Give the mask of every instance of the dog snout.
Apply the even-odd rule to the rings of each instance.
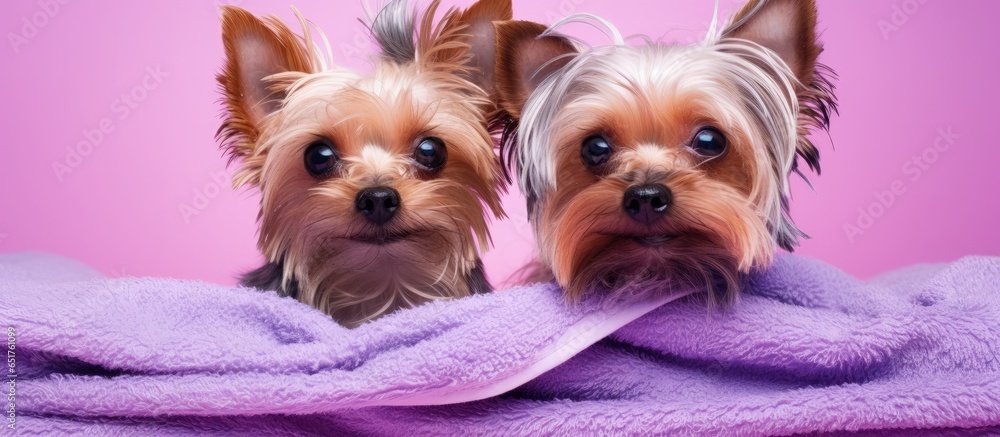
[[[374,224],[381,225],[391,220],[399,208],[401,202],[399,194],[395,189],[387,187],[375,187],[361,190],[358,194],[356,200],[356,208],[361,215]]]
[[[671,192],[667,187],[661,184],[647,184],[630,187],[624,194],[623,206],[625,210],[632,219],[638,222],[647,225],[651,225],[661,219],[665,214],[671,202]]]

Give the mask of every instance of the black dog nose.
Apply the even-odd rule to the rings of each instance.
[[[623,207],[632,219],[644,224],[648,225],[652,224],[661,218],[666,211],[671,201],[671,194],[667,187],[660,184],[648,184],[629,188],[624,195]]]
[[[356,199],[356,207],[358,211],[370,221],[380,225],[389,221],[398,209],[400,205],[400,200],[399,193],[394,189],[386,187],[376,187],[365,189],[360,191]]]

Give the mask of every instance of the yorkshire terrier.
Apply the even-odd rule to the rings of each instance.
[[[830,114],[836,111],[832,71],[816,61],[822,49],[816,34],[817,9],[813,0],[750,0],[720,32],[713,23],[704,41],[689,45],[650,42],[631,47],[609,23],[588,14],[568,17],[549,28],[525,20],[497,23],[496,94],[505,133],[502,146],[506,168],[516,168],[539,249],[539,265],[531,280],[555,279],[571,300],[593,291],[624,297],[654,291],[707,288],[712,302],[729,302],[737,296],[741,275],[772,263],[776,244],[790,251],[804,235],[791,221],[788,205],[790,173],[798,173],[798,158],[819,174],[818,150],[807,137],[814,129],[828,129]],[[589,48],[555,32],[564,24],[582,21],[604,27],[614,44]]]
[[[510,0],[482,0],[465,11],[451,9],[435,22],[437,0],[418,15],[402,0],[393,0],[367,23],[381,51],[370,74],[359,74],[339,67],[327,68],[303,17],[298,17],[304,33],[299,37],[274,16],[261,19],[238,7],[224,7],[221,13],[226,64],[217,78],[223,95],[226,119],[218,134],[231,160],[240,162],[233,181],[234,187],[253,186],[261,191],[258,246],[268,263],[242,277],[244,286],[277,291],[323,310],[348,328],[393,311],[440,298],[458,297],[491,291],[480,260],[480,251],[489,247],[488,214],[502,219],[500,193],[503,189],[501,168],[488,127],[488,116],[493,108],[487,76],[478,66],[493,66],[493,21],[511,19]]]

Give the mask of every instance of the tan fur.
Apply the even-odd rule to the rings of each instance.
[[[300,300],[326,312],[350,327],[400,308],[436,299],[466,296],[470,291],[465,278],[476,265],[480,252],[489,246],[488,216],[504,217],[499,198],[503,183],[485,118],[490,104],[486,93],[468,79],[471,37],[461,11],[452,10],[435,23],[436,0],[424,13],[415,42],[416,59],[402,64],[389,59],[378,59],[373,72],[363,76],[338,68],[323,70],[309,60],[308,37],[297,37],[275,19],[259,20],[238,8],[228,7],[222,11],[228,62],[219,80],[225,91],[228,117],[220,134],[241,165],[234,177],[234,184],[257,186],[262,193],[258,247],[269,261],[284,263],[284,284],[297,280]],[[398,191],[402,203],[393,220],[381,227],[369,223],[355,209],[355,198],[361,189],[385,185]],[[309,145],[321,138],[332,142],[340,160],[332,177],[318,180],[304,169],[303,156]],[[415,145],[430,135],[446,143],[447,163],[433,174],[420,169],[411,158]],[[239,60],[252,55],[266,56],[277,65],[259,84],[247,84]],[[281,100],[261,117],[247,87],[265,87]],[[241,53],[240,40],[247,38],[268,41],[269,51],[253,54]],[[394,242],[373,245],[371,238],[391,238]]]
[[[815,0],[751,0],[732,19],[729,28],[721,36],[725,38],[736,38],[754,42],[774,51],[785,61],[797,78],[796,89],[801,109],[799,133],[801,139],[797,145],[797,153],[805,159],[810,168],[819,171],[819,151],[806,137],[809,131],[820,126],[820,122],[828,122],[829,110],[836,111],[836,105],[828,108],[823,99],[832,92],[832,86],[824,74],[832,74],[826,67],[818,64],[818,58],[823,50],[816,33],[817,11]]]
[[[228,152],[233,159],[245,157],[251,154],[259,133],[257,126],[265,116],[274,110],[284,97],[284,90],[269,90],[263,78],[279,73],[290,71],[310,73],[315,71],[318,66],[313,64],[312,58],[297,36],[275,16],[258,19],[248,12],[239,8],[227,6],[222,9],[223,40],[227,61],[223,70],[217,77],[224,99],[227,117],[219,132],[220,138],[226,143]]]
[[[495,29],[497,43],[495,68],[497,99],[499,108],[514,119],[519,118],[521,109],[531,93],[541,80],[565,64],[568,60],[559,60],[560,56],[575,52],[573,45],[567,40],[557,37],[538,37],[546,29],[543,25],[528,21],[513,20],[496,23]]]
[[[818,57],[823,49],[818,43],[816,31],[817,15],[815,0],[752,0],[742,7],[731,20],[733,24],[723,37],[743,39],[756,42],[772,50],[782,57],[803,84],[808,84],[812,81]],[[779,29],[788,29],[793,34],[786,34]],[[750,13],[761,12],[752,17]],[[781,26],[788,23],[792,25]]]
[[[443,32],[452,32],[476,36],[463,41],[469,46],[467,50],[461,48],[441,49],[440,56],[446,59],[459,59],[463,56],[471,56],[465,63],[470,67],[469,76],[470,81],[482,88],[487,94],[492,96],[494,92],[495,74],[495,52],[496,40],[494,24],[506,22],[513,18],[512,3],[508,0],[480,0],[448,22]]]
[[[645,248],[633,241],[636,237],[662,235],[690,235],[683,247],[689,257],[700,251],[709,251],[717,258],[726,258],[737,270],[745,272],[755,265],[767,265],[773,255],[771,239],[751,201],[746,198],[751,194],[750,182],[757,171],[754,161],[744,157],[753,154],[752,145],[733,137],[730,152],[718,158],[702,162],[686,150],[690,137],[698,127],[707,125],[726,126],[721,121],[703,117],[717,109],[699,105],[699,98],[667,92],[645,99],[624,95],[618,89],[610,88],[589,97],[587,101],[565,109],[553,127],[558,133],[555,142],[557,186],[566,188],[556,190],[541,203],[538,217],[541,231],[540,250],[558,282],[566,285],[567,296],[576,299],[601,276],[610,273],[595,266],[623,256],[624,251],[647,260],[647,264],[615,265],[615,274],[629,278],[651,268],[648,262],[657,264],[665,271],[682,267],[666,265],[681,255],[675,252],[680,241],[658,248]],[[670,217],[651,229],[633,223],[622,208],[622,195],[629,186],[661,182],[675,194]],[[585,166],[580,157],[580,143],[594,131],[603,132],[618,149],[602,174],[596,174]],[[628,281],[620,280],[606,284],[612,289],[627,285]]]
[[[816,62],[822,49],[817,41],[815,0],[750,0],[723,31],[711,33],[703,43],[685,46],[657,43],[636,46],[627,44],[615,28],[595,16],[575,18],[606,25],[614,44],[581,49],[555,32],[563,22],[550,28],[531,22],[509,22],[497,24],[497,102],[501,112],[496,116],[506,128],[502,153],[509,168],[516,168],[521,189],[526,195],[540,253],[538,264],[524,270],[534,280],[550,274],[574,301],[590,290],[620,295],[708,287],[710,297],[731,301],[739,290],[739,276],[771,264],[777,243],[790,251],[802,234],[788,217],[789,173],[796,172],[797,155],[818,171],[818,153],[807,137],[814,128],[825,128],[836,105],[829,69]],[[649,184],[662,186],[671,193],[669,208],[652,225],[631,219],[622,202],[628,189]],[[707,127],[724,134],[728,141],[726,153],[710,158],[698,155],[691,146],[696,133]],[[584,141],[596,135],[606,138],[614,151],[609,161],[599,167],[588,167],[581,156]]]

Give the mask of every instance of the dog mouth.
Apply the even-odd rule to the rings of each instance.
[[[632,237],[632,240],[644,247],[658,247],[669,243],[678,237],[675,235],[663,234],[665,235],[640,236]]]
[[[349,237],[353,241],[371,245],[380,246],[388,245],[408,240],[416,233],[410,232],[394,231],[396,232],[380,232],[365,234],[360,234]]]
[[[645,248],[655,248],[667,245],[682,237],[682,234],[674,233],[640,233],[626,232],[616,233],[608,232],[601,234],[613,238],[619,242],[633,242]]]

